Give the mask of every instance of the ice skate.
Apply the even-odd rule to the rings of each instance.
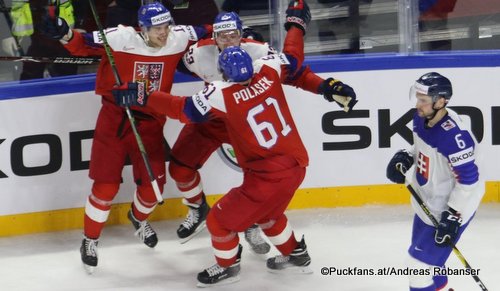
[[[244,232],[244,235],[245,239],[250,246],[252,251],[257,254],[261,255],[266,254],[270,251],[270,245],[265,241],[259,228],[258,225],[254,224]]]
[[[144,221],[140,221],[135,218],[132,212],[132,210],[129,210],[128,214],[128,218],[132,223],[132,224],[136,230],[135,235],[145,244],[150,248],[154,248],[158,242],[158,239],[156,233],[151,226],[146,220]]]
[[[210,208],[206,201],[205,197],[203,197],[201,205],[191,204],[188,205],[189,209],[188,215],[184,221],[177,230],[177,234],[180,240],[180,243],[185,243],[191,239],[202,230],[206,227],[206,218]]]
[[[242,246],[240,245],[235,263],[230,266],[226,268],[222,267],[217,264],[215,264],[212,266],[199,273],[197,277],[198,282],[197,285],[199,287],[208,287],[215,286],[224,285],[236,282],[240,280],[240,262],[241,258]]]
[[[304,240],[304,236],[297,246],[290,255],[286,256],[279,255],[275,257],[267,259],[267,267],[269,272],[276,273],[299,273],[308,274],[313,272],[309,266],[311,262],[311,259],[307,251],[307,247]]]
[[[81,255],[81,259],[83,263],[84,268],[88,274],[92,274],[98,262],[97,250],[98,240],[96,239],[91,239],[84,236],[80,250]]]

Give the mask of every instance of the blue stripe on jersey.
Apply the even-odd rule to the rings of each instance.
[[[205,121],[209,118],[210,114],[203,115],[196,107],[194,104],[192,97],[187,97],[186,100],[183,110],[184,114],[188,117],[190,121],[195,122],[201,122]]]
[[[301,68],[296,67],[298,66],[298,60],[294,57],[292,55],[286,54],[285,55],[288,60],[290,64],[288,65],[286,65],[287,75],[287,79],[289,79],[293,80],[296,76],[297,70]]]
[[[475,183],[479,180],[479,173],[477,165],[474,162],[470,162],[459,166],[453,167],[453,170],[456,176],[457,181],[461,184],[466,185],[471,185]]]
[[[455,121],[448,115],[444,116],[438,123],[431,128],[425,128],[425,118],[420,118],[416,112],[413,121],[414,127],[414,131],[423,141],[445,157],[448,161],[452,169],[456,176],[457,181],[462,184],[468,185],[476,183],[479,177],[478,168],[473,159],[468,162],[455,166],[454,166],[450,160],[449,156],[461,152],[465,149],[471,148],[475,149],[475,142],[468,131],[460,129]],[[459,148],[457,140],[459,138],[461,143]],[[417,179],[419,178],[417,174]]]

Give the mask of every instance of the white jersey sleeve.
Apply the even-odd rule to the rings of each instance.
[[[213,81],[222,79],[222,75],[218,72],[217,65],[219,52],[216,45],[211,41],[207,40],[203,40],[192,45],[189,49],[184,55],[182,60],[186,68],[191,72],[195,74],[203,80],[208,83]]]
[[[113,50],[127,53],[148,56],[157,56],[177,54],[183,52],[187,48],[189,41],[193,41],[192,30],[187,26],[171,26],[166,45],[160,48],[155,48],[148,46],[140,34],[133,27],[118,25],[117,27],[105,29],[106,39],[109,45]],[[95,31],[94,30],[93,35],[94,44],[104,44],[99,31]]]
[[[254,72],[259,72],[263,65],[270,67],[275,70],[278,74],[279,75],[281,75],[281,66],[284,65],[289,65],[290,63],[287,58],[285,54],[280,53],[280,54],[269,55],[261,58],[255,61],[254,61],[253,65],[254,69]]]
[[[205,86],[204,89],[191,96],[191,101],[185,104],[189,107],[184,110],[189,113],[187,115],[190,120],[195,121],[203,120],[207,118],[210,112],[214,109],[225,113],[226,111],[222,90],[227,87],[232,85],[233,83],[229,82],[219,81],[215,81]]]

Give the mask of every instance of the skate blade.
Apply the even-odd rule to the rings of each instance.
[[[88,275],[92,275],[94,272],[96,267],[95,266],[91,266],[84,264],[83,263],[83,267],[84,269]]]
[[[306,266],[302,267],[291,267],[283,269],[278,270],[276,269],[271,269],[267,268],[268,272],[278,274],[312,274],[313,272],[313,270],[309,267],[311,266]]]
[[[215,286],[221,286],[231,284],[236,282],[240,280],[240,276],[239,274],[237,275],[223,280],[217,283],[213,284],[207,284],[199,282],[197,283],[197,287],[201,288],[205,288]]]
[[[194,237],[204,229],[206,228],[206,221],[203,221],[191,235],[185,238],[180,238],[179,241],[182,244],[186,243]]]

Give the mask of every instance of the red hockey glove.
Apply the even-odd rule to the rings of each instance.
[[[291,26],[295,26],[302,30],[303,33],[305,34],[307,26],[311,19],[311,16],[309,8],[307,4],[304,0],[291,0],[286,11],[286,22],[284,26],[287,31],[289,30]]]

